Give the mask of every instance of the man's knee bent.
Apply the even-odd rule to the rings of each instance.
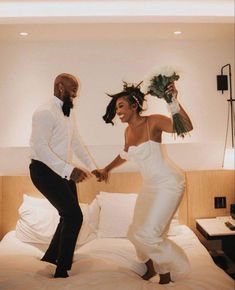
[[[78,207],[74,208],[69,210],[70,211],[64,212],[60,215],[66,220],[66,221],[70,223],[74,226],[80,227],[82,225],[83,221],[83,215],[81,209]]]

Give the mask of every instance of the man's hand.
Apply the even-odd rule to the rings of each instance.
[[[97,179],[98,182],[104,181],[107,182],[108,180],[108,171],[105,169],[95,169],[97,170],[93,170],[91,173],[95,175]]]
[[[81,169],[75,167],[72,172],[70,176],[70,179],[74,181],[76,183],[82,182],[83,180],[87,179],[88,176],[86,172]]]

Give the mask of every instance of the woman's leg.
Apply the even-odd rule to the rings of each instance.
[[[144,261],[152,260],[155,272],[160,273],[160,283],[170,283],[170,274],[174,273],[172,279],[176,278],[177,279],[185,274],[189,269],[189,262],[183,250],[172,241],[167,238],[166,233],[168,226],[175,211],[178,207],[181,197],[182,191],[178,193],[174,193],[174,187],[168,184],[166,188],[159,188],[155,187],[153,192],[153,188],[144,188],[143,191],[138,198],[136,204],[133,221],[128,234],[129,239],[132,241],[136,248],[138,256]],[[150,268],[149,270],[153,275],[153,272]],[[148,271],[145,275],[148,276]]]

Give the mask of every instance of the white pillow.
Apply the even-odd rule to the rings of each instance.
[[[25,194],[23,196],[23,202],[20,207],[18,211],[20,216],[17,222],[16,227],[16,235],[20,240],[24,242],[39,243],[48,244],[50,241],[57,225],[59,220],[59,217],[56,210],[53,207],[46,199],[32,197]]]
[[[120,193],[113,193],[101,192],[97,197],[98,202],[100,207],[100,213],[98,229],[97,235],[99,238],[120,237],[126,237],[128,229],[133,217],[134,210],[137,194],[133,193],[126,194]]]
[[[89,206],[89,225],[91,232],[97,233],[99,221],[100,212],[100,208],[97,197],[91,203]]]
[[[97,238],[97,232],[99,219],[100,209],[97,199],[94,199],[91,204],[88,204],[80,203],[80,206],[82,210],[83,214],[83,222],[82,227],[79,233],[77,245],[81,246],[82,245]]]
[[[88,206],[88,211],[87,218],[88,216],[86,223],[84,220],[82,228],[86,229],[86,238],[81,241],[80,242],[79,244],[81,245],[86,243],[97,238],[97,234],[98,226],[99,219],[100,209],[97,199],[95,198]],[[81,240],[80,236],[81,231],[80,230],[79,236],[79,240]],[[84,232],[83,230],[82,232]]]
[[[180,234],[181,230],[180,224],[178,219],[174,217],[171,221],[167,234],[167,236],[176,236]]]
[[[131,223],[132,222],[137,195],[136,193],[128,193],[130,194],[122,193],[115,193],[101,192],[96,198],[100,207],[100,213],[97,234],[98,238],[118,238],[127,237],[128,228]],[[169,236],[177,234],[178,230],[178,210],[176,215],[174,215],[167,234]]]
[[[16,225],[16,235],[22,242],[36,243],[49,244],[55,231],[59,221],[59,216],[57,211],[49,202],[46,198],[37,198],[29,196],[25,194],[23,196],[23,201],[19,209],[19,213],[20,217]],[[77,245],[81,245],[85,243],[90,233],[90,231],[87,225],[89,221],[89,208],[88,204],[80,203],[80,205],[83,215],[84,221],[78,237]]]

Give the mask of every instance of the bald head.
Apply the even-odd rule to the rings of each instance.
[[[61,92],[63,92],[67,90],[69,90],[69,88],[73,86],[78,88],[79,84],[78,85],[78,81],[76,77],[70,74],[66,73],[61,73],[63,74],[59,74],[55,79],[54,84],[54,95],[60,98],[61,94]]]

